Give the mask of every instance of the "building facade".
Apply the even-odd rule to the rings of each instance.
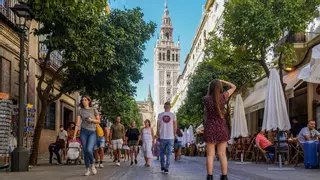
[[[184,63],[184,67],[182,72],[179,76],[177,82],[178,86],[178,90],[174,97],[172,101],[173,107],[173,112],[177,112],[180,107],[185,99],[187,95],[188,86],[189,82],[189,77],[193,74],[197,67],[199,63],[204,60],[204,54],[205,42],[209,35],[209,33],[213,31],[218,32],[219,25],[223,22],[222,14],[224,10],[224,4],[227,0],[208,0],[204,6],[201,20],[199,25],[196,31],[195,37],[193,39],[191,48],[186,58]]]
[[[157,41],[154,51],[154,80],[155,102],[155,113],[159,113],[164,111],[164,103],[168,101],[171,102],[178,89],[177,82],[178,77],[180,72],[180,43],[175,44],[173,40],[173,28],[171,19],[169,15],[169,10],[167,4],[165,6],[164,14],[162,18],[162,23],[160,31],[160,37]]]
[[[138,101],[136,102],[139,108],[140,112],[140,124],[143,125],[145,120],[148,119],[151,121],[151,126],[156,132],[156,124],[154,108],[154,103],[152,99],[151,90],[150,86],[149,84],[149,88],[147,100],[143,101]]]
[[[16,31],[14,31],[14,15],[10,8],[17,4],[19,0],[0,0],[0,91],[8,94],[10,99],[18,101],[19,97],[19,75],[20,71],[19,66],[20,60],[19,56],[20,50],[20,38]],[[34,36],[31,32],[31,30],[39,27],[39,23],[33,20],[31,23],[29,32],[26,32],[24,50],[25,71],[24,69],[25,79],[24,86],[26,90],[25,93],[25,104],[29,104],[33,106],[36,111],[34,119],[36,125],[41,106],[41,102],[38,97],[37,91],[38,77],[41,75],[40,60],[43,54],[46,50],[44,46],[42,46],[41,41],[44,41],[43,37]],[[69,95],[63,95],[60,99],[49,105],[44,125],[41,133],[39,150],[40,154],[48,151],[47,146],[56,140],[58,130],[60,125],[64,125],[67,129],[69,122],[74,122],[79,101],[78,100],[80,94],[76,92]],[[53,73],[61,64],[62,58],[58,53],[54,53],[51,57],[50,62],[50,68]],[[57,88],[51,93],[54,95],[59,93],[59,89]],[[59,79],[55,83],[55,87],[60,87]],[[45,83],[42,84],[42,90],[46,87]]]

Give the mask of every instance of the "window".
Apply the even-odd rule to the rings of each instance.
[[[193,55],[193,61],[195,58],[194,53]]]
[[[170,78],[171,74],[169,71],[167,74],[167,78]]]
[[[174,61],[175,57],[174,53],[173,55],[172,53],[172,61]]]
[[[165,53],[163,53],[163,60],[165,60]]]
[[[258,113],[258,125],[257,123],[258,127],[258,132],[260,132],[262,128],[263,119],[264,115],[264,109],[259,109],[257,113]]]
[[[170,86],[171,82],[169,81],[167,81],[167,85]]]
[[[169,89],[167,89],[167,94],[170,94],[171,92],[171,90]]]
[[[7,2],[5,1],[7,0],[0,0],[0,6],[6,7]]]
[[[166,40],[169,40],[169,33],[167,33],[169,32],[165,33]]]
[[[205,29],[203,35],[204,39],[206,39],[206,31]]]
[[[168,51],[167,49],[167,60],[170,61],[170,54],[171,54],[169,49]]]
[[[160,52],[158,56],[159,60],[160,62],[161,60],[161,54]]]
[[[176,54],[176,62],[178,62],[178,54]]]
[[[55,130],[56,128],[56,103],[51,103],[48,108],[44,124],[44,128],[46,129]]]
[[[307,94],[307,83],[304,83],[298,87],[294,92],[294,97],[289,100],[289,115],[290,119],[291,119],[295,118],[301,125],[306,126],[308,122],[308,113]]]
[[[217,3],[215,7],[215,13],[217,11],[219,4]]]

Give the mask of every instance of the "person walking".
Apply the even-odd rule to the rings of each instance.
[[[182,144],[183,135],[180,129],[177,129],[176,135],[175,146],[175,158],[176,162],[177,160],[181,160],[181,156]]]
[[[152,148],[154,140],[153,138],[154,136],[154,131],[152,127],[151,129],[151,124],[150,120],[146,119],[144,122],[145,126],[141,129],[141,136],[143,144],[142,145],[142,151],[144,155],[145,161],[145,167],[150,167],[150,159],[152,156]]]
[[[130,149],[130,151],[129,151],[131,160],[131,164],[132,166],[134,162],[136,164],[138,163],[137,160],[138,148],[140,137],[141,139],[140,133],[136,126],[136,122],[134,121],[132,122],[131,123],[131,127],[127,130],[126,134],[127,142],[129,143],[127,143]]]
[[[108,136],[108,132],[107,125],[102,119],[100,122],[100,127],[101,127],[103,131],[102,136],[97,137],[95,149],[95,167],[98,168],[102,168],[104,167],[103,163],[104,157],[104,149],[106,145],[106,140]],[[99,159],[100,156],[100,162],[98,161]]]
[[[52,164],[53,154],[53,152],[56,156],[56,159],[58,163],[58,165],[59,165],[63,164],[61,163],[60,154],[59,152],[61,148],[60,147],[58,142],[56,141],[55,143],[51,143],[48,148],[49,150],[50,155],[49,159],[49,163],[50,165]]]
[[[160,153],[161,171],[168,174],[170,162],[170,158],[172,154],[173,147],[175,134],[177,129],[177,125],[176,116],[174,113],[170,112],[171,106],[170,102],[165,102],[164,107],[165,111],[161,113],[158,115],[157,128],[157,136],[160,137]],[[167,151],[167,157],[165,161],[165,154]]]
[[[160,156],[160,141],[158,137],[156,135],[154,138],[155,140],[154,141],[153,156],[157,157],[157,160],[159,160]]]
[[[222,180],[227,180],[227,172],[228,166],[226,154],[226,148],[227,142],[230,138],[229,131],[227,124],[224,117],[225,113],[225,105],[228,97],[232,95],[236,89],[236,86],[231,83],[221,80],[212,80],[209,86],[207,95],[203,99],[203,103],[205,108],[204,111],[204,137],[207,147],[207,158],[206,162],[207,174],[207,180],[213,180],[213,165],[215,154],[215,149],[217,144],[217,152],[221,166],[221,170],[222,174],[220,178]],[[223,85],[229,86],[229,90],[223,93]]]
[[[63,125],[60,125],[60,129],[58,133],[57,140],[58,143],[59,141],[60,146],[63,156],[63,160],[66,160],[66,147],[68,135],[66,130],[65,130]]]
[[[97,171],[94,165],[94,154],[93,150],[96,143],[96,124],[100,122],[100,118],[98,112],[95,108],[92,107],[92,102],[90,98],[90,97],[85,95],[84,97],[83,95],[81,101],[80,106],[81,108],[79,109],[77,118],[76,123],[75,132],[74,130],[73,140],[76,140],[76,134],[80,127],[80,123],[81,121],[80,139],[82,143],[82,149],[83,147],[85,165],[86,169],[84,175],[89,177],[90,173],[89,167],[90,168],[93,175],[97,174]]]
[[[116,123],[111,126],[110,133],[110,137],[112,144],[113,149],[114,151],[114,155],[115,161],[117,166],[120,166],[121,152],[121,150],[123,146],[124,143],[125,145],[125,127],[120,123],[121,119],[120,116],[117,116],[116,119]]]

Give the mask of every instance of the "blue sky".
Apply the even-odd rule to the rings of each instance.
[[[153,66],[153,52],[157,37],[160,31],[161,22],[164,9],[164,4],[165,0],[110,0],[111,9],[115,8],[122,9],[125,7],[129,9],[137,7],[141,8],[144,14],[144,19],[147,21],[152,21],[158,24],[157,28],[155,32],[155,36],[146,44],[145,57],[150,60],[142,67],[143,78],[137,85],[137,93],[135,99],[139,101],[143,100],[147,97],[148,93],[148,85],[151,85],[152,96],[154,99],[153,88],[153,73],[154,75]],[[181,51],[181,71],[182,71],[185,58],[190,50],[193,37],[195,36],[196,30],[199,24],[201,19],[203,6],[206,2],[206,0],[168,0],[168,6],[173,25],[174,30],[173,35],[176,43],[180,35]]]

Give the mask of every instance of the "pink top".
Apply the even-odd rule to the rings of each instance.
[[[258,134],[255,141],[256,141],[256,145],[257,143],[262,149],[266,149],[265,148],[272,145],[272,143],[266,138],[265,138],[263,134]]]

